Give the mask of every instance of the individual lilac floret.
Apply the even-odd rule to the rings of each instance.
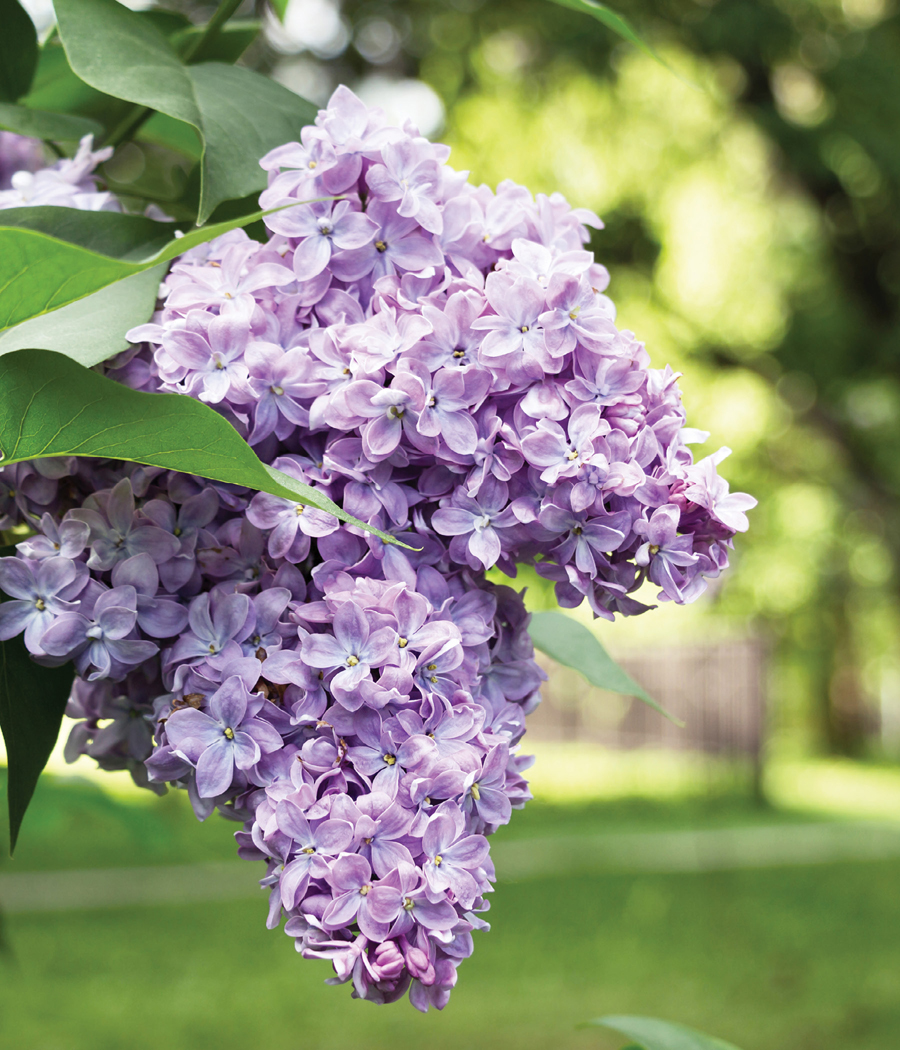
[[[634,531],[646,540],[636,552],[635,560],[638,565],[649,566],[649,579],[662,588],[661,598],[678,601],[683,599],[684,569],[695,564],[700,558],[691,551],[692,539],[690,535],[680,536],[676,533],[681,513],[677,506],[667,505],[655,510],[648,521],[635,522]]]
[[[383,666],[392,654],[396,645],[394,633],[386,627],[372,631],[364,613],[352,603],[346,603],[338,611],[333,620],[334,635],[309,635],[303,640],[302,656],[310,666],[337,672],[330,680],[330,687],[339,698],[346,701],[375,668]]]
[[[294,273],[298,281],[308,281],[320,274],[328,265],[334,250],[347,250],[358,249],[372,240],[380,227],[365,215],[350,210],[350,203],[345,200],[335,203],[327,202],[300,205],[271,216],[270,228],[286,236],[298,238],[299,243],[294,254]]]
[[[167,561],[178,553],[180,545],[174,536],[157,527],[149,520],[142,520],[135,515],[135,502],[131,480],[125,477],[109,493],[104,502],[103,509],[80,509],[72,511],[71,518],[88,525],[90,532],[91,554],[87,564],[90,569],[109,570],[120,560],[142,553],[148,553],[156,564]]]
[[[685,490],[685,496],[700,506],[707,508],[715,518],[731,531],[742,532],[750,528],[745,512],[755,507],[757,502],[753,497],[743,493],[730,493],[728,482],[717,474],[716,467],[732,450],[723,447],[719,452],[702,460],[694,466],[688,468],[686,473],[691,483]]]
[[[51,514],[47,513],[42,516],[40,523],[40,533],[20,543],[17,549],[26,557],[35,560],[54,558],[77,559],[87,546],[90,538],[90,526],[85,522],[70,518],[57,523]]]
[[[159,651],[159,647],[152,642],[134,637],[137,615],[137,594],[132,586],[124,586],[103,591],[89,606],[83,598],[79,606],[85,611],[64,611],[43,634],[39,644],[45,654],[64,660],[72,659],[79,673],[90,681],[103,678],[121,679],[129,669],[150,659]]]
[[[474,815],[486,825],[502,825],[508,823],[511,817],[511,804],[506,791],[506,774],[509,757],[508,747],[504,745],[496,745],[484,760],[481,770],[470,775],[471,780],[464,798],[464,811]]]
[[[209,697],[208,712],[189,707],[174,712],[166,721],[167,740],[195,765],[197,789],[202,798],[216,797],[231,787],[235,768],[245,770],[256,764],[262,756],[282,748],[282,739],[271,725],[255,716],[262,704],[262,700],[250,694],[239,676],[231,676]]]
[[[322,916],[322,925],[327,930],[337,930],[353,922],[357,923],[362,934],[375,941],[382,941],[387,937],[393,917],[392,896],[389,889],[373,881],[371,868],[367,860],[360,856],[342,856],[333,864],[329,876],[329,882],[335,895]]]
[[[252,604],[246,594],[235,592],[230,594],[200,594],[191,602],[188,620],[190,630],[181,635],[174,647],[170,657],[171,662],[194,662],[224,653],[239,651],[238,646],[251,632],[255,624]]]
[[[508,490],[504,483],[489,479],[481,488],[477,500],[456,489],[449,505],[436,511],[432,519],[433,527],[441,534],[454,537],[451,549],[459,560],[463,560],[474,568],[481,566],[486,569],[492,567],[499,559],[502,551],[501,530],[511,527],[517,523],[514,513],[508,506]]]
[[[283,865],[278,884],[281,905],[290,910],[305,894],[311,877],[327,878],[331,870],[328,860],[341,854],[350,847],[354,837],[354,827],[347,821],[336,819],[316,820],[312,826],[300,807],[291,799],[283,799],[276,807],[277,834],[288,839],[288,844],[285,849],[286,856],[293,855],[293,859]]]
[[[429,900],[427,883],[421,872],[411,864],[403,863],[380,878],[378,885],[380,891],[379,912],[391,925],[390,932],[392,936],[408,936],[414,933],[416,926],[420,925],[429,931],[448,932],[459,922],[458,913],[448,899],[442,899],[435,902]]]
[[[28,651],[37,656],[46,655],[40,641],[59,615],[72,609],[72,601],[87,584],[89,578],[82,566],[64,558],[55,558],[33,563],[14,557],[0,558],[0,589],[15,600],[0,603],[0,640],[7,640],[24,632],[24,641]]]
[[[471,907],[477,895],[487,888],[480,873],[488,854],[488,843],[482,835],[461,836],[464,828],[464,821],[459,809],[451,803],[445,803],[430,820],[423,838],[423,849],[426,859],[423,870],[428,886],[432,893],[440,895],[444,890],[450,890],[454,898],[465,908]]]

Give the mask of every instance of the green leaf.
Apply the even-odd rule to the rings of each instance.
[[[629,1016],[606,1016],[588,1022],[588,1024],[612,1029],[635,1041],[641,1050],[739,1050],[734,1045],[679,1024],[652,1018]]]
[[[193,86],[187,69],[153,18],[130,10],[115,0],[56,0],[54,6],[58,22],[58,29],[70,66],[77,76],[99,91],[164,112],[195,125],[200,118],[193,95]]]
[[[556,661],[579,672],[594,686],[638,698],[678,725],[684,725],[681,721],[669,713],[657,702],[612,659],[592,631],[572,618],[558,612],[535,612],[531,617],[529,632],[535,647]]]
[[[284,20],[290,0],[270,0],[270,4],[277,17],[282,21]]]
[[[0,101],[14,102],[28,93],[36,70],[38,59],[38,47],[36,31],[32,20],[17,0],[0,0],[0,77]]]
[[[396,543],[394,538],[350,516],[318,490],[262,463],[244,440],[224,417],[198,400],[179,394],[147,393],[132,390],[74,362],[65,355],[31,348],[0,356],[0,461],[5,465],[46,457],[82,456],[131,461],[261,491],[330,513],[343,521],[377,535],[385,542]]]
[[[0,211],[0,331],[72,303],[120,280],[175,258],[186,250],[226,232],[256,222],[264,213],[259,211],[232,220],[192,229],[181,238],[173,238],[173,224],[157,222],[140,216],[54,207],[32,207]]]
[[[103,131],[102,125],[91,119],[64,113],[56,113],[9,103],[0,103],[0,128],[20,135],[52,141],[66,141],[77,140],[87,134],[102,135]]]
[[[262,190],[268,181],[257,161],[272,147],[297,139],[302,128],[313,121],[317,109],[310,103],[263,76],[248,69],[210,62],[187,66],[154,22],[112,0],[55,0],[59,30],[71,67],[80,78],[100,91],[153,109],[197,128],[202,142],[202,179],[198,223],[204,222],[220,202]]]
[[[249,69],[215,63],[207,63],[190,67],[202,120],[198,128],[204,141],[201,193],[198,222],[204,222],[220,202],[263,191],[267,184],[267,175],[259,165],[259,159],[276,146],[299,139],[302,129],[314,122],[318,110],[313,104],[267,78]]]
[[[0,356],[19,350],[37,347],[63,354],[87,367],[93,366],[125,350],[130,345],[124,334],[130,329],[149,320],[155,308],[159,286],[165,275],[167,264],[163,263],[126,278],[61,308],[34,318],[0,333]]]
[[[37,72],[30,92],[21,102],[25,107],[56,113],[75,115],[92,119],[107,130],[115,127],[132,107],[131,103],[97,91],[77,77],[70,67],[63,47],[56,41],[45,44],[40,53]]]
[[[195,127],[161,113],[154,113],[140,129],[135,137],[139,141],[147,141],[181,153],[195,161],[200,161],[202,154],[202,144]]]
[[[160,203],[165,212],[178,212],[182,223],[192,221],[196,213],[196,208],[181,214],[184,195],[188,182],[189,159],[181,154],[152,143],[133,140],[125,143],[101,169],[106,186],[121,202],[134,197],[138,204],[133,208],[125,205],[124,210],[129,212],[143,211],[147,200]],[[253,200],[250,205],[242,210],[244,214],[255,209],[259,204]],[[234,212],[230,217],[237,217],[241,212]]]
[[[670,65],[640,36],[626,19],[605,5],[592,0],[551,0],[559,5],[592,16],[621,37],[635,46],[661,64],[681,80],[686,83],[690,83],[672,69]]]
[[[38,665],[29,655],[21,638],[0,642],[0,724],[7,752],[8,770],[7,786],[9,819],[10,855],[14,850],[24,815],[40,775],[58,738],[61,723],[74,677],[74,669],[71,663],[61,667],[49,668]]]

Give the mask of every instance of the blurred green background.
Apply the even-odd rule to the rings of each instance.
[[[618,0],[614,4],[658,50],[675,74],[585,17],[540,0],[292,0],[282,27],[258,4],[268,28],[244,59],[321,104],[341,81],[454,147],[450,163],[493,185],[506,177],[597,211],[607,224],[590,245],[610,270],[620,321],[645,340],[655,366],[679,369],[690,423],[735,450],[722,472],[761,502],[722,582],[690,609],[666,608],[599,632],[614,648],[753,634],[769,642],[767,806],[758,807],[722,766],[671,754],[611,754],[585,744],[538,744],[534,802],[499,835],[553,851],[552,837],[772,825],[790,837],[796,824],[900,820],[900,22],[893,0]],[[9,953],[0,964],[0,1046],[32,1049],[314,1047],[618,1047],[622,1041],[575,1025],[600,1013],[643,1013],[677,1019],[729,1039],[746,1050],[894,1050],[900,1028],[900,859],[678,873],[589,870],[499,882],[490,920],[444,1014],[421,1017],[404,1005],[379,1010],[323,985],[329,967],[298,960],[285,936],[264,930],[265,901],[229,900],[77,911],[7,913]],[[186,864],[232,858],[231,827],[220,821],[197,827],[182,798],[138,799],[114,776],[110,791],[52,775],[41,786],[15,861],[0,864],[0,873]],[[210,6],[171,3],[200,19]]]
[[[110,794],[95,784],[44,776],[13,862],[0,866],[0,899],[6,891],[6,956],[0,963],[0,1045],[11,1050],[207,1050],[265,1047],[271,1050],[384,1050],[502,1048],[525,1050],[618,1050],[623,1040],[578,1023],[607,1013],[657,1015],[713,1032],[747,1050],[894,1050],[900,1018],[900,918],[898,828],[892,828],[893,857],[786,865],[757,855],[758,867],[683,871],[632,870],[590,849],[599,836],[641,837],[666,868],[672,833],[732,834],[767,828],[768,842],[788,848],[802,830],[826,826],[838,835],[900,805],[900,776],[840,762],[805,764],[772,778],[773,806],[762,809],[727,787],[727,778],[704,778],[677,764],[645,775],[631,760],[569,745],[539,745],[534,801],[494,838],[499,877],[490,912],[492,931],[479,934],[446,1011],[421,1015],[404,1003],[382,1008],[351,1000],[349,989],[325,987],[329,964],[301,961],[282,932],[265,930],[266,896],[253,885],[260,868],[234,859],[231,825],[217,819],[198,826],[182,794],[157,798]],[[156,899],[108,908],[54,908],[53,895],[26,911],[4,881],[27,872],[118,869],[157,868]],[[221,893],[219,876],[193,900],[184,884],[194,864],[217,862],[246,881],[246,891]],[[522,874],[522,858],[554,856],[557,842],[567,850],[553,874]]]

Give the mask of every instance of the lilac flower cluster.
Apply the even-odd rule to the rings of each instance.
[[[136,346],[109,364],[108,375],[139,390],[180,392],[211,404],[235,425],[264,461],[327,494],[351,514],[408,544],[401,548],[294,501],[148,468],[97,461],[46,461],[0,470],[8,522],[27,519],[37,532],[0,564],[0,587],[14,599],[0,606],[0,639],[19,634],[43,663],[74,659],[79,673],[69,712],[79,720],[68,746],[157,789],[168,782],[186,788],[199,818],[218,810],[244,824],[237,836],[241,856],[267,862],[271,928],[282,920],[304,958],[327,958],[355,996],[386,1003],[407,993],[419,1009],[444,1006],[485,912],[494,874],[486,838],[530,797],[518,748],[543,676],[533,657],[521,595],[486,578],[495,566],[511,577],[523,563],[554,582],[561,605],[587,600],[597,617],[644,611],[633,593],[649,578],[665,601],[689,602],[725,567],[733,534],[746,528],[752,497],[730,493],[715,469],[727,449],[694,465],[688,444],[704,436],[687,429],[674,372],[649,368],[649,356],[630,332],[617,330],[605,271],[584,248],[597,217],[506,181],[495,193],[447,167],[448,150],[422,139],[413,127],[395,128],[341,87],[311,128],[261,161],[271,178],[262,200],[272,237],[263,245],[236,231],[182,255],[164,283],[162,308],[129,336]]]

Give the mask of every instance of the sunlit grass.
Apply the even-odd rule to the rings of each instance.
[[[282,933],[265,931],[265,900],[70,913],[13,915],[6,923],[15,961],[0,964],[0,1047],[18,1050],[207,1050],[295,1050],[386,1050],[491,1048],[525,1050],[612,1050],[622,1044],[598,1032],[575,1028],[585,1018],[612,1012],[644,1013],[676,1019],[719,1034],[750,1050],[892,1050],[899,1022],[900,930],[899,861],[799,868],[674,875],[569,875],[498,884],[493,900],[491,933],[477,936],[477,953],[460,970],[460,983],[446,1012],[422,1017],[404,1004],[383,1009],[350,1000],[348,989],[325,987],[328,965],[301,961]],[[64,784],[49,777],[40,788],[15,861],[4,870],[187,862],[233,856],[232,827],[215,819],[198,828],[182,794],[140,805],[105,796],[94,784]],[[699,790],[701,785],[683,782],[681,795],[626,797],[620,777],[589,783],[579,801],[556,790],[565,765],[574,770],[573,748],[541,745],[541,795],[501,834],[547,841],[553,834],[588,835],[609,830],[728,826],[809,818],[797,812],[755,809],[746,797]],[[839,769],[843,784],[868,782],[869,771]]]

